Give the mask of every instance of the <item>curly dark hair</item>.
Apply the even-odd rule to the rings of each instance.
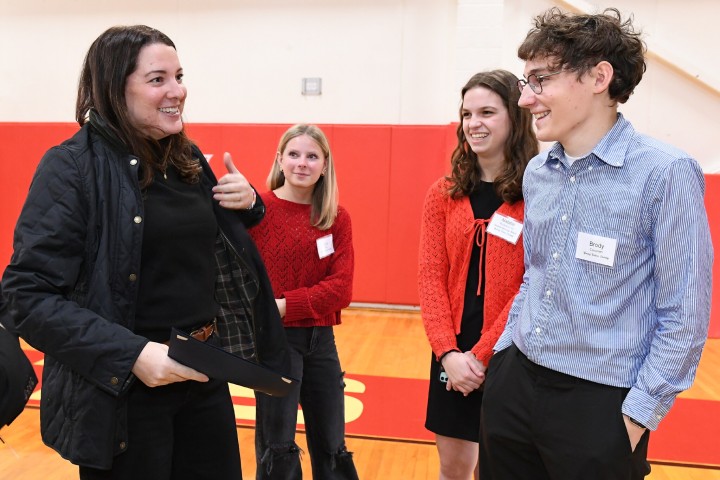
[[[614,71],[608,94],[613,101],[625,103],[641,80],[646,68],[645,58],[646,46],[641,37],[641,32],[634,29],[632,16],[624,20],[618,10],[614,8],[605,9],[602,14],[576,14],[566,13],[554,7],[534,18],[534,25],[518,49],[519,58],[526,61],[545,56],[554,64],[548,66],[552,70],[564,69],[577,72],[579,78],[600,62],[607,61],[612,65]]]
[[[528,161],[538,153],[538,143],[532,125],[532,117],[529,111],[518,106],[520,93],[517,87],[518,78],[510,72],[503,70],[494,70],[475,74],[470,78],[461,91],[461,100],[469,90],[478,87],[484,87],[499,95],[508,111],[511,124],[509,135],[504,148],[505,169],[494,181],[495,190],[505,203],[513,203],[522,199],[522,178]],[[463,104],[459,108],[460,121],[457,130],[458,143],[451,157],[451,175],[447,177],[451,184],[449,191],[451,197],[456,198],[469,195],[480,181],[481,173],[477,156],[468,145],[463,129]]]
[[[192,156],[192,143],[183,131],[169,136],[158,141],[148,137],[132,125],[126,103],[125,90],[128,76],[136,70],[139,54],[143,47],[159,43],[175,48],[174,44],[168,36],[153,28],[143,25],[110,27],[94,41],[86,55],[80,77],[76,105],[76,120],[82,126],[90,121],[90,111],[94,112],[102,118],[106,127],[128,149],[130,153],[139,157],[143,168],[140,183],[143,189],[152,183],[155,170],[164,170],[170,163],[179,169],[182,179],[189,183],[198,183],[201,170],[200,162]]]

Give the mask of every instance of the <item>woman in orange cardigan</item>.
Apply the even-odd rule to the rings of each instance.
[[[521,233],[523,217],[522,178],[526,164],[539,150],[531,122],[531,113],[518,107],[517,77],[503,69],[475,74],[461,90],[460,123],[457,130],[458,144],[451,157],[452,174],[436,181],[427,192],[423,210],[419,259],[419,294],[423,321],[433,354],[426,422],[425,427],[436,434],[436,443],[440,460],[440,480],[466,479],[472,474],[478,479],[480,408],[484,373],[494,345],[504,328],[511,303],[521,284],[524,270]]]

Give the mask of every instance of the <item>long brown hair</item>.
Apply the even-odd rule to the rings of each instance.
[[[133,26],[116,26],[108,29],[95,40],[86,54],[79,82],[76,106],[76,120],[82,126],[89,121],[91,110],[102,118],[104,127],[126,147],[130,153],[139,157],[143,167],[140,183],[143,188],[148,186],[152,181],[155,171],[165,169],[170,163],[178,168],[183,179],[189,183],[197,183],[201,169],[197,159],[192,157],[192,143],[183,131],[168,136],[158,141],[147,136],[134,127],[130,119],[127,107],[125,92],[128,76],[136,70],[138,57],[142,48],[149,45],[160,43],[175,48],[173,41],[160,31],[144,25]]]
[[[503,70],[494,70],[474,74],[460,91],[462,100],[469,89],[483,86],[499,95],[508,111],[511,124],[509,135],[504,148],[505,166],[503,172],[494,180],[495,189],[504,202],[513,203],[522,199],[522,179],[527,162],[539,152],[538,143],[532,127],[532,117],[529,111],[518,106],[520,93],[517,87],[518,78],[510,72]],[[469,146],[463,130],[462,113],[462,103],[459,110],[460,120],[457,130],[458,143],[451,157],[452,174],[446,178],[452,183],[448,193],[454,198],[469,195],[480,181],[481,173],[477,157]]]

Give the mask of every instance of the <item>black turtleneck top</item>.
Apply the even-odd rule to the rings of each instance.
[[[170,328],[174,326],[188,332],[211,321],[217,313],[219,307],[214,298],[215,272],[214,247],[217,236],[218,226],[213,211],[212,200],[199,183],[189,184],[182,180],[178,170],[171,166],[167,169],[167,179],[160,173],[156,173],[154,180],[143,192],[145,212],[139,290],[137,302],[135,331],[153,341],[163,342],[169,339]]]

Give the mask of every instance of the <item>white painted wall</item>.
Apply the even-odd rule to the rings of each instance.
[[[632,122],[637,130],[682,148],[696,158],[707,172],[720,173],[720,149],[715,141],[720,131],[720,59],[716,53],[720,40],[720,30],[717,25],[717,19],[720,15],[720,3],[715,0],[687,0],[683,1],[653,0],[614,0],[610,2],[577,0],[558,1],[544,0],[506,0],[504,13],[506,44],[522,41],[531,25],[531,18],[554,5],[579,7],[584,11],[594,13],[609,7],[618,8],[624,15],[633,14],[635,25],[641,28],[649,50],[676,64],[692,75],[702,79],[709,88],[689,80],[662,62],[649,59],[647,71],[635,92],[620,110]],[[516,47],[503,50],[503,64],[510,65],[515,59]],[[518,72],[523,72],[521,63]]]
[[[189,91],[186,115],[189,122],[284,123],[303,121],[322,123],[417,124],[447,123],[445,112],[453,92],[448,87],[454,54],[455,0],[300,0],[130,0],[116,1],[24,0],[0,0],[0,121],[72,121],[77,79],[85,52],[96,37],[110,25],[144,23],[164,31],[176,43]],[[322,77],[324,94],[316,98],[300,95],[302,77]]]
[[[720,62],[716,53],[720,38],[716,20],[720,15],[720,3],[715,0],[615,0],[611,3],[580,0],[553,1],[547,0],[152,0],[0,0],[0,122],[73,122],[77,78],[84,54],[95,37],[110,25],[145,23],[165,32],[176,42],[189,89],[186,120],[196,123],[291,123],[301,121],[336,124],[445,124],[456,120],[460,88],[475,71],[500,67],[522,74],[522,64],[516,57],[516,48],[530,26],[531,17],[556,4],[596,11],[611,5],[634,15],[636,23],[645,31],[648,47],[720,90]],[[720,155],[714,142],[719,130],[720,95],[691,81],[659,62],[650,60],[645,78],[622,111],[640,130],[688,150],[709,171],[720,171]],[[300,95],[301,77],[322,77],[324,94],[315,98]]]

